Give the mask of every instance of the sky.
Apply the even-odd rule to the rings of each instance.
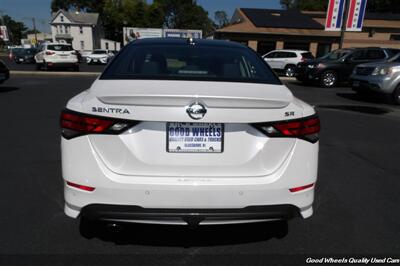
[[[51,0],[0,0],[0,16],[6,14],[12,17],[16,20],[24,22],[29,28],[32,28],[32,17],[35,17],[37,27],[40,31],[49,32],[50,30],[49,22],[50,18],[50,6]],[[207,10],[211,19],[213,19],[213,15],[215,11],[220,10],[226,11],[229,17],[233,14],[235,8],[240,7],[267,8],[276,9],[280,8],[279,0],[197,0],[197,3]],[[147,1],[151,3],[151,0]]]

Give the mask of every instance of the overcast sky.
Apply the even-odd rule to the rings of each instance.
[[[32,27],[31,17],[35,17],[36,19],[37,28],[42,31],[49,32],[50,30],[49,24],[50,16],[50,6],[51,0],[0,0],[0,15],[7,14],[17,20],[22,21],[29,27]],[[209,16],[213,19],[214,12],[218,10],[225,10],[230,18],[236,6],[237,7],[273,8],[271,9],[280,8],[279,0],[196,0],[202,6],[209,12]]]

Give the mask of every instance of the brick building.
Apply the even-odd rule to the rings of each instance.
[[[321,56],[330,51],[338,48],[340,40],[340,32],[332,32],[324,30],[325,18],[326,12],[313,12],[290,10],[254,9],[252,8],[238,8],[235,12],[229,25],[214,32],[214,38],[219,39],[227,39],[240,42],[247,45],[262,54],[275,49],[297,49],[308,50],[317,56]],[[370,46],[400,48],[400,14],[382,13],[369,13],[367,12],[365,16],[364,25],[362,32],[345,32],[344,47],[372,47]]]

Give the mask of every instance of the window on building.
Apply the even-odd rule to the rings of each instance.
[[[327,54],[331,51],[331,44],[329,43],[318,43],[317,51],[317,55],[315,56],[320,57],[325,56]]]
[[[106,41],[105,46],[106,50],[109,50],[109,43],[107,42]]]
[[[83,28],[84,27],[80,26],[79,27],[80,34],[83,34]]]
[[[63,34],[64,32],[63,26],[60,26],[60,33]]]
[[[80,41],[80,44],[81,50],[85,50],[85,46],[84,41]]]
[[[391,34],[390,36],[390,40],[400,41],[400,34]]]
[[[284,42],[284,49],[289,49],[300,50],[304,50],[308,51],[310,47],[310,43],[306,42]]]
[[[64,16],[60,16],[60,21],[63,22],[64,22]]]
[[[275,50],[276,46],[276,42],[274,41],[259,41],[258,44],[257,48],[257,52],[261,55],[264,55],[269,52],[273,50]]]

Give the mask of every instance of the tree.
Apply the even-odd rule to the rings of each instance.
[[[225,27],[229,22],[228,17],[225,11],[216,11],[214,14],[214,18],[217,24],[217,27],[220,28]]]
[[[60,9],[67,10],[74,10],[90,12],[101,12],[104,5],[105,0],[52,0],[51,4],[51,8],[52,12],[56,12]]]
[[[3,24],[7,26],[10,39],[10,42],[13,44],[17,45],[21,44],[21,38],[22,40],[24,34],[27,29],[27,28],[23,22],[19,22],[14,20],[9,16],[8,15],[4,15],[3,18]]]
[[[164,15],[164,26],[168,28],[175,28],[180,29],[184,28],[191,29],[199,29],[203,30],[204,34],[207,35],[211,33],[214,30],[213,23],[208,17],[208,12],[206,11],[193,0],[153,0],[162,8]]]

